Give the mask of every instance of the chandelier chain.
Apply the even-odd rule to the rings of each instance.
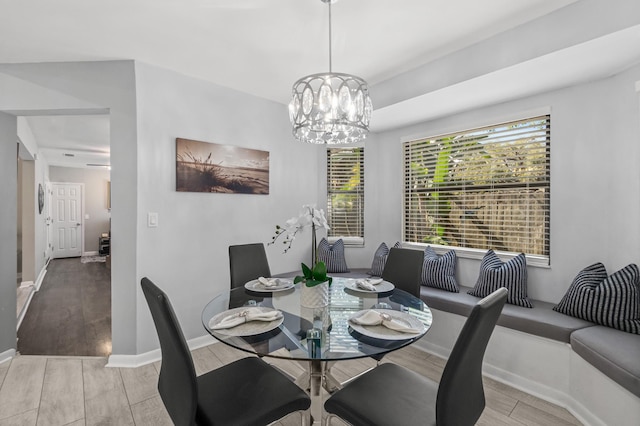
[[[329,71],[331,74],[332,70],[332,23],[331,4],[331,0],[328,5],[329,21]]]

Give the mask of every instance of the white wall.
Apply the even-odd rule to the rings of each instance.
[[[291,135],[286,106],[136,62],[138,136],[138,223],[137,288],[141,278],[147,276],[166,292],[171,299],[187,339],[205,335],[199,316],[205,302],[229,286],[228,245],[270,241],[275,225],[297,214],[303,205],[318,201],[318,155],[324,155],[324,147],[297,143]],[[177,137],[270,151],[270,194],[264,195],[175,192],[175,141]],[[280,246],[268,246],[267,253],[272,272],[277,273],[298,269],[300,260],[309,256],[311,236],[308,232],[298,238],[290,252],[284,255]],[[144,298],[138,289],[138,354],[158,347],[155,330]],[[147,228],[147,212],[156,212],[159,216],[159,227]]]
[[[62,167],[52,167],[48,170],[51,182],[59,182],[80,183],[84,183],[84,211],[85,215],[84,224],[84,252],[97,252],[99,248],[99,238],[102,233],[109,232],[110,222],[110,212],[107,205],[107,188],[110,177],[110,172],[105,169],[94,169]]]
[[[551,268],[529,267],[529,294],[534,298],[552,302],[558,302],[578,271],[589,264],[600,261],[612,272],[630,263],[640,263],[640,169],[637,164],[640,157],[640,114],[635,82],[640,79],[640,65],[613,77],[494,106],[466,112],[377,135],[374,148],[372,142],[367,144],[367,155],[377,155],[377,171],[365,185],[377,188],[383,200],[372,213],[378,214],[377,222],[384,226],[372,228],[367,240],[394,242],[401,237],[402,173],[401,139],[410,136],[431,136],[481,125],[494,124],[521,115],[525,118],[530,110],[551,109]],[[464,285],[473,285],[478,274],[479,260],[459,259],[458,280]]]

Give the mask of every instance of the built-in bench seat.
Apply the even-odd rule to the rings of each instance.
[[[528,308],[506,304],[498,321],[498,325],[524,332],[568,343],[572,332],[595,325],[593,323],[572,317],[553,311],[554,304],[535,300],[530,300],[535,308]],[[480,298],[467,294],[472,289],[461,285],[459,294],[430,287],[421,286],[421,298],[429,307],[440,310],[464,316],[468,316],[474,306]]]
[[[585,360],[626,389],[640,398],[640,335],[633,334],[602,326],[594,326],[575,331],[571,336],[570,341],[572,349]]]

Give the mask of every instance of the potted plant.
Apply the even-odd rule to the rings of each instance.
[[[332,281],[332,278],[327,276],[327,270],[326,265],[322,262],[317,260],[316,249],[316,232],[318,228],[329,229],[325,215],[323,210],[316,209],[313,205],[305,205],[300,215],[287,220],[284,227],[277,225],[275,233],[269,245],[274,244],[280,237],[284,236],[283,244],[286,244],[285,253],[289,250],[296,236],[306,227],[311,227],[312,233],[312,262],[310,267],[303,263],[301,265],[302,275],[296,276],[294,280],[296,284],[302,282],[301,293],[301,305],[308,307],[322,307],[328,305],[328,288]]]
[[[329,301],[328,294],[329,287],[332,282],[332,278],[327,276],[327,272],[326,265],[321,261],[316,263],[312,269],[303,263],[301,265],[303,275],[294,277],[294,283],[302,282],[301,295],[300,300],[302,306],[309,307],[320,307],[327,306]]]

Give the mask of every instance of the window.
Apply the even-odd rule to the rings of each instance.
[[[328,236],[334,239],[342,238],[347,245],[362,245],[364,241],[364,148],[336,148],[327,150],[327,197],[328,222],[331,229],[328,232]]]
[[[404,143],[404,209],[403,238],[406,242],[431,244],[460,248],[460,252],[480,252],[490,248],[496,251],[527,254],[529,258],[540,260],[539,264],[549,265],[550,156],[550,118],[548,115]]]

